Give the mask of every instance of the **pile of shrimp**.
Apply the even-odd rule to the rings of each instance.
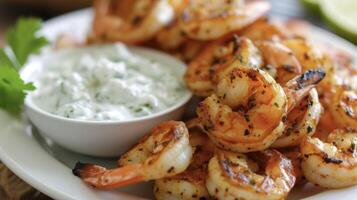
[[[352,59],[347,53],[322,44],[317,44],[307,38],[309,26],[301,21],[290,21],[282,23],[273,22],[265,16],[271,5],[265,0],[147,0],[135,1],[95,0],[94,5],[95,14],[92,31],[88,39],[89,43],[100,42],[114,42],[118,41],[129,44],[148,46],[173,54],[187,63],[188,67],[184,77],[187,86],[200,100],[194,118],[184,122],[178,121],[163,122],[152,129],[141,141],[119,158],[118,168],[108,169],[92,164],[78,163],[72,171],[85,182],[97,189],[109,189],[155,179],[154,194],[157,199],[285,199],[294,186],[309,183],[326,188],[341,188],[357,184],[357,71],[353,68]]]

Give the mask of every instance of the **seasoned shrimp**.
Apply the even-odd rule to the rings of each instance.
[[[161,29],[168,24],[174,19],[175,9],[169,0],[143,0],[137,1],[133,0],[127,1],[101,0],[94,0],[94,6],[95,16],[94,18],[92,35],[90,39],[96,41],[105,41],[103,42],[112,41],[119,41],[131,44],[136,44],[144,42],[150,39]]]
[[[263,58],[266,66],[262,68],[270,73],[269,74],[273,76],[278,83],[283,84],[290,80],[294,77],[302,73],[302,68],[299,62],[291,50],[280,42],[272,41],[263,41],[255,43],[262,53]]]
[[[331,88],[336,83],[333,76],[334,72],[334,68],[329,56],[321,51],[305,39],[301,38],[295,38],[293,39],[288,39],[282,41],[284,45],[291,49],[295,56],[296,56],[302,67],[303,71],[319,68],[323,69],[326,73],[326,78],[321,82],[317,88],[320,93],[326,90],[331,90]]]
[[[74,175],[78,176],[86,183],[96,188],[105,189],[109,189],[145,181],[167,177],[175,175],[184,171],[188,166],[192,157],[193,151],[191,146],[189,143],[189,135],[184,122],[170,121],[169,122],[165,122],[152,129],[150,133],[131,149],[120,158],[119,163],[120,167],[115,169],[108,169],[96,165],[88,164],[78,163],[73,170]]]
[[[210,66],[213,64],[214,60],[213,55],[215,46],[211,45],[208,45],[208,47],[200,53],[189,63],[187,70],[184,76],[185,82],[188,87],[195,95],[204,97],[210,95],[214,90],[214,86],[212,83],[210,76]]]
[[[229,42],[229,46],[221,46],[218,50],[223,56],[219,57],[217,56],[216,64],[212,66],[210,71],[211,73],[211,78],[214,85],[217,85],[222,78],[234,68],[239,67],[244,67],[261,68],[263,65],[263,58],[260,51],[258,49],[253,43],[252,41],[247,38],[243,37],[238,37],[234,34],[231,42]]]
[[[333,118],[337,123],[338,124],[343,127],[351,127],[357,129],[357,91],[355,90],[350,90],[343,86],[341,86],[336,88],[336,90],[333,95],[332,103],[330,109],[331,115],[332,113]]]
[[[201,51],[205,48],[206,44],[204,44],[206,43],[201,41],[188,39],[177,49],[174,51],[180,55],[180,59],[187,63],[190,63],[193,59],[199,55]]]
[[[336,129],[344,127],[340,126],[334,118],[332,112],[334,108],[332,102],[335,88],[334,90],[320,92],[319,96],[319,100],[321,104],[323,107],[323,111],[320,118],[317,128],[313,136],[325,141],[329,133]]]
[[[279,148],[291,146],[295,146],[299,145],[302,139],[307,136],[311,136],[315,131],[319,122],[320,116],[323,110],[321,105],[319,101],[318,95],[316,89],[312,89],[308,95],[288,114],[286,123],[286,127],[281,137],[280,137],[273,143],[272,147]]]
[[[325,141],[329,134],[331,132],[336,129],[341,128],[342,128],[337,125],[335,121],[332,117],[331,114],[324,109],[324,110],[323,114],[322,114],[319,122],[314,134],[313,133],[313,137],[319,138],[320,140]]]
[[[270,8],[269,2],[261,0],[248,1],[238,0],[223,1],[221,0],[191,0],[183,12],[180,23],[182,29],[191,39],[208,40],[217,39],[231,32],[239,30],[255,21],[264,15]]]
[[[222,71],[226,67],[221,67],[217,68],[216,66],[222,66],[222,64],[233,57],[234,60],[238,60],[239,64],[243,64],[249,66],[253,66],[260,67],[262,64],[262,59],[259,51],[253,44],[249,39],[242,37],[239,38],[234,35],[229,35],[219,40],[209,43],[205,48],[189,65],[186,72],[184,77],[187,85],[196,95],[206,97],[213,93],[215,89],[214,79],[218,79],[213,75],[220,72],[217,71]]]
[[[322,44],[319,43],[317,47],[326,54],[327,54],[331,61],[334,67],[334,71],[333,76],[335,85],[343,85],[347,86],[351,89],[353,90],[357,90],[357,70],[354,66],[353,57],[350,53],[345,50],[340,49],[337,47],[332,47],[329,45],[321,43]]]
[[[296,37],[304,38],[309,35],[311,34],[311,24],[308,22],[304,20],[298,19],[291,19],[284,22],[284,26],[290,34],[291,37]]]
[[[188,3],[188,0],[168,0],[169,4],[173,7],[175,12],[175,16],[176,18],[181,16],[183,10],[184,10]]]
[[[306,21],[294,19],[285,21],[284,23],[280,21],[268,19],[267,17],[261,19],[256,21],[242,30],[240,36],[244,36],[249,38],[255,42],[266,41],[278,41],[287,39],[292,38],[301,38],[306,36],[309,32],[311,26]]]
[[[354,62],[353,61],[353,57],[347,50],[341,49],[338,47],[331,47],[331,45],[323,43],[317,43],[316,46],[318,48],[324,53],[328,55],[336,68],[336,70],[335,72],[339,75],[340,70],[349,72],[351,74],[345,74],[348,75],[356,75],[356,70],[353,66]]]
[[[302,170],[307,180],[322,187],[331,188],[338,188],[345,187],[357,184],[357,159],[356,155],[357,139],[357,131],[350,129],[337,129],[328,136],[326,143],[323,142],[317,138],[308,137],[301,143],[300,148],[302,155]]]
[[[294,172],[294,174],[296,178],[296,184],[302,184],[306,181],[301,168],[301,163],[302,157],[300,152],[300,148],[297,146],[298,147],[279,149],[278,151],[281,153],[290,160],[293,166]]]
[[[207,169],[208,163],[212,156],[215,148],[213,144],[209,140],[206,134],[201,131],[198,125],[198,120],[194,119],[185,124],[188,127],[190,136],[190,144],[194,147],[195,151],[193,158],[188,168],[183,172],[174,176],[169,177],[161,179],[155,181],[154,189],[154,193],[157,200],[176,199],[183,199],[187,200],[192,199],[209,199],[209,195],[205,185],[207,174]]]
[[[300,100],[306,96],[309,92],[324,76],[324,72],[320,70],[315,70],[309,71],[295,78],[288,82],[284,89],[278,84],[274,80],[269,74],[256,68],[241,68],[234,69],[221,80],[217,87],[217,93],[210,96],[200,103],[196,111],[203,127],[213,142],[221,148],[238,152],[249,152],[262,150],[268,148],[283,133],[284,127],[284,120],[287,114]]]
[[[291,37],[289,33],[282,24],[276,22],[272,22],[267,19],[269,18],[264,18],[260,20],[258,20],[250,25],[243,29],[240,35],[241,36],[247,37],[253,41],[254,42],[259,41],[269,41],[277,39],[283,39]]]
[[[295,181],[295,177],[292,163],[284,156],[276,150],[265,150],[262,152],[256,152],[249,156],[249,157],[243,154],[222,151],[218,151],[214,157],[210,160],[208,168],[208,177],[206,183],[207,188],[211,196],[216,199],[225,200],[245,199],[254,200],[279,200],[285,198],[294,185]],[[254,161],[250,160],[251,157],[256,158]]]
[[[319,98],[320,102],[324,108],[324,111],[322,117],[321,115],[320,123],[327,127],[328,127],[329,132],[333,131],[334,129],[338,128],[337,124],[334,120],[332,114],[331,109],[333,109],[331,105],[334,98],[333,99],[335,93],[335,89],[328,91],[323,91],[320,95],[319,93]],[[333,87],[336,88],[336,87],[337,86]]]
[[[178,17],[182,14],[182,12],[186,5],[188,0],[169,0],[169,3],[174,7],[175,13],[175,19],[169,24],[164,27],[156,34],[155,39],[156,42],[160,48],[167,50],[171,50],[179,48],[182,45],[189,39],[183,31],[182,31],[178,21]]]
[[[167,50],[177,49],[178,48],[182,45],[188,40],[189,40],[186,36],[186,34],[182,31],[180,26],[179,26],[177,21],[174,21],[173,23],[165,27],[158,32],[155,38],[156,41],[160,48]]]
[[[357,90],[357,69],[351,66],[350,67],[344,66],[339,66],[337,65],[342,65],[341,63],[339,64],[335,64],[336,68],[336,73],[334,74],[334,78],[336,85],[343,85],[349,87],[349,89],[356,90]]]

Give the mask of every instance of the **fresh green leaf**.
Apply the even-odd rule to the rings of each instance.
[[[10,112],[16,114],[20,112],[22,108],[26,94],[26,91],[34,90],[36,88],[31,84],[33,83],[24,83],[24,82],[20,77],[18,73],[15,69],[10,66],[4,65],[0,65],[0,107],[1,107]]]
[[[22,67],[26,62],[29,56],[33,54],[39,53],[40,49],[44,46],[48,44],[48,40],[44,37],[39,35],[38,33],[41,28],[41,20],[36,18],[20,18],[17,22],[14,27],[7,31],[6,35],[6,39],[8,44],[12,51],[17,62]]]
[[[48,40],[44,37],[39,35],[38,33],[41,28],[41,20],[34,18],[20,18],[17,22],[15,26],[13,27],[6,33],[7,47],[3,49],[0,48],[0,107],[11,113],[17,114],[21,111],[27,91],[30,91],[35,89],[32,83],[25,83],[21,78],[18,72],[25,63],[30,55],[38,53],[42,47],[48,44]]]
[[[4,49],[0,49],[0,66],[10,66],[16,69],[15,65],[13,63],[9,57]]]

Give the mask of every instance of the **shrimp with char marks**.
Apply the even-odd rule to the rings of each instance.
[[[326,73],[326,77],[317,87],[319,94],[323,93],[332,89],[335,84],[335,80],[333,76],[335,69],[331,60],[327,54],[320,50],[310,42],[306,39],[302,38],[293,38],[287,39],[281,42],[290,49],[296,57],[300,63],[303,71],[319,68],[323,69]]]
[[[226,1],[218,0],[190,0],[186,8],[184,10],[180,22],[182,30],[192,39],[207,40],[217,39],[229,33],[239,30],[252,23],[264,15],[270,8],[270,4],[264,0],[255,0],[251,1],[237,0]]]
[[[230,68],[239,67],[238,65],[248,65],[259,68],[269,73],[279,83],[283,85],[288,81],[302,73],[302,68],[299,62],[291,50],[281,43],[274,41],[261,41],[255,42],[255,46],[249,39],[241,36],[236,45],[239,46],[241,50],[234,54],[227,54],[236,59],[229,59],[229,56],[225,57],[217,66],[212,67],[213,76],[212,80],[215,85],[227,71],[228,72],[232,69]],[[227,62],[227,60],[231,60],[233,62]],[[236,62],[237,58],[239,62]]]
[[[216,199],[225,200],[245,199],[254,200],[277,200],[284,199],[288,194],[294,185],[296,178],[295,178],[293,166],[290,160],[277,151],[268,149],[261,152],[250,153],[249,156],[243,154],[223,151],[219,150],[210,161],[208,167],[208,177],[206,183],[207,188],[212,197]]]
[[[233,57],[237,58],[239,60],[239,64],[243,64],[248,66],[252,66],[259,67],[262,65],[262,58],[258,50],[249,39],[242,37],[238,38],[233,34],[224,37],[219,40],[209,43],[201,53],[189,63],[187,70],[184,77],[185,81],[187,85],[196,95],[205,97],[208,96],[214,92],[217,78],[214,74],[223,74],[219,72],[226,70],[224,63]]]
[[[194,59],[205,49],[206,43],[201,41],[188,39],[177,49],[174,49],[172,52],[175,56],[186,63],[189,63]]]
[[[160,30],[157,34],[155,38],[156,42],[159,46],[161,48],[167,50],[171,50],[179,48],[182,45],[187,41],[190,39],[188,38],[187,38],[185,33],[183,32],[182,31],[177,21],[174,21],[174,22]]]
[[[212,66],[210,71],[211,73],[211,80],[216,87],[222,78],[234,68],[244,66],[255,68],[261,68],[263,65],[263,58],[259,50],[253,43],[250,39],[243,37],[239,37],[234,34],[232,40],[229,44],[231,45],[227,47],[222,47],[218,50],[225,56],[216,57],[216,63]]]
[[[213,155],[215,147],[209,140],[207,136],[200,128],[197,119],[186,121],[186,125],[189,130],[190,138],[190,144],[195,150],[192,160],[188,168],[183,172],[174,176],[156,180],[154,187],[154,193],[157,200],[176,199],[183,199],[187,200],[192,199],[210,199],[210,196],[206,188],[205,183],[207,175],[207,167],[209,161]]]
[[[344,86],[340,86],[336,88],[336,89],[333,93],[332,102],[330,105],[330,111],[331,113],[333,118],[338,125],[342,127],[349,127],[357,129],[357,90],[352,90],[347,87],[347,88]]]
[[[292,36],[289,33],[282,24],[275,22],[270,22],[268,18],[264,18],[259,20],[258,20],[250,25],[243,29],[239,35],[250,39],[254,42],[267,41],[278,40],[288,38]]]
[[[171,2],[167,0],[142,0],[138,1],[134,0],[125,1],[105,0],[94,0],[94,8],[95,14],[93,22],[92,34],[89,39],[91,42],[112,42],[119,41],[130,44],[138,44],[149,40],[165,26],[171,22],[174,19],[175,11],[174,5],[170,4]]]
[[[311,70],[289,81],[283,89],[269,74],[259,69],[248,67],[234,69],[221,80],[217,87],[217,93],[210,96],[200,103],[196,112],[204,129],[212,141],[220,148],[237,152],[249,152],[262,150],[267,148],[273,144],[283,133],[286,116],[309,92],[315,85],[323,79],[325,73],[321,70]]]
[[[171,50],[179,48],[182,45],[189,39],[186,35],[182,30],[179,23],[178,18],[182,13],[183,10],[187,4],[187,0],[169,0],[170,4],[173,5],[175,12],[175,19],[170,23],[164,27],[156,34],[155,39],[156,42],[160,48],[167,50]]]
[[[290,160],[293,166],[294,172],[295,178],[296,176],[296,180],[295,184],[301,184],[306,183],[306,180],[303,174],[301,166],[302,157],[299,146],[295,146],[297,147],[292,147],[280,149],[277,150],[284,155],[284,156]]]
[[[279,148],[299,145],[302,139],[307,136],[310,136],[315,133],[323,109],[319,101],[318,95],[316,90],[314,87],[309,93],[292,111],[288,113],[286,123],[286,127],[283,133],[271,146],[275,148]]]
[[[298,60],[290,49],[281,43],[276,41],[262,41],[255,43],[262,54],[265,64],[263,69],[269,72],[269,74],[273,76],[278,83],[283,84],[290,80],[296,76],[302,74],[302,68]]]
[[[302,154],[302,169],[305,177],[309,181],[322,187],[329,188],[340,188],[355,185],[357,184],[357,158],[356,154],[357,142],[357,131],[352,129],[337,129],[328,135],[326,142],[323,142],[317,138],[306,137],[300,145],[300,150]]]
[[[78,163],[73,170],[74,175],[78,176],[86,183],[96,188],[103,189],[109,189],[145,181],[167,177],[175,175],[184,171],[189,165],[193,154],[193,150],[189,142],[189,136],[187,128],[183,122],[169,121],[161,124],[152,129],[150,133],[145,137],[136,145],[121,157],[119,161],[119,167],[115,169],[107,169],[103,167],[91,164]]]

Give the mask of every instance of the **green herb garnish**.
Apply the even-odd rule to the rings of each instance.
[[[12,113],[17,113],[21,111],[22,105],[23,105],[26,94],[24,91],[34,90],[36,88],[31,84],[33,83],[24,83],[24,82],[20,77],[17,71],[13,68],[4,66],[0,66],[0,107],[1,107],[8,111]]]
[[[20,18],[16,23],[14,27],[12,27],[7,31],[6,35],[6,39],[7,43],[12,51],[14,57],[21,68],[25,64],[28,58],[31,54],[35,54],[39,53],[40,49],[44,46],[48,44],[48,40],[44,37],[39,35],[38,33],[41,28],[42,22],[40,19],[34,18]]]
[[[6,38],[7,46],[4,48],[0,48],[0,107],[11,113],[15,114],[20,112],[26,95],[26,91],[30,91],[35,89],[32,83],[25,83],[21,78],[18,72],[26,62],[30,55],[38,53],[42,47],[48,44],[47,38],[38,35],[38,33],[41,28],[41,20],[36,18],[20,18],[15,25],[8,30],[6,34]]]

